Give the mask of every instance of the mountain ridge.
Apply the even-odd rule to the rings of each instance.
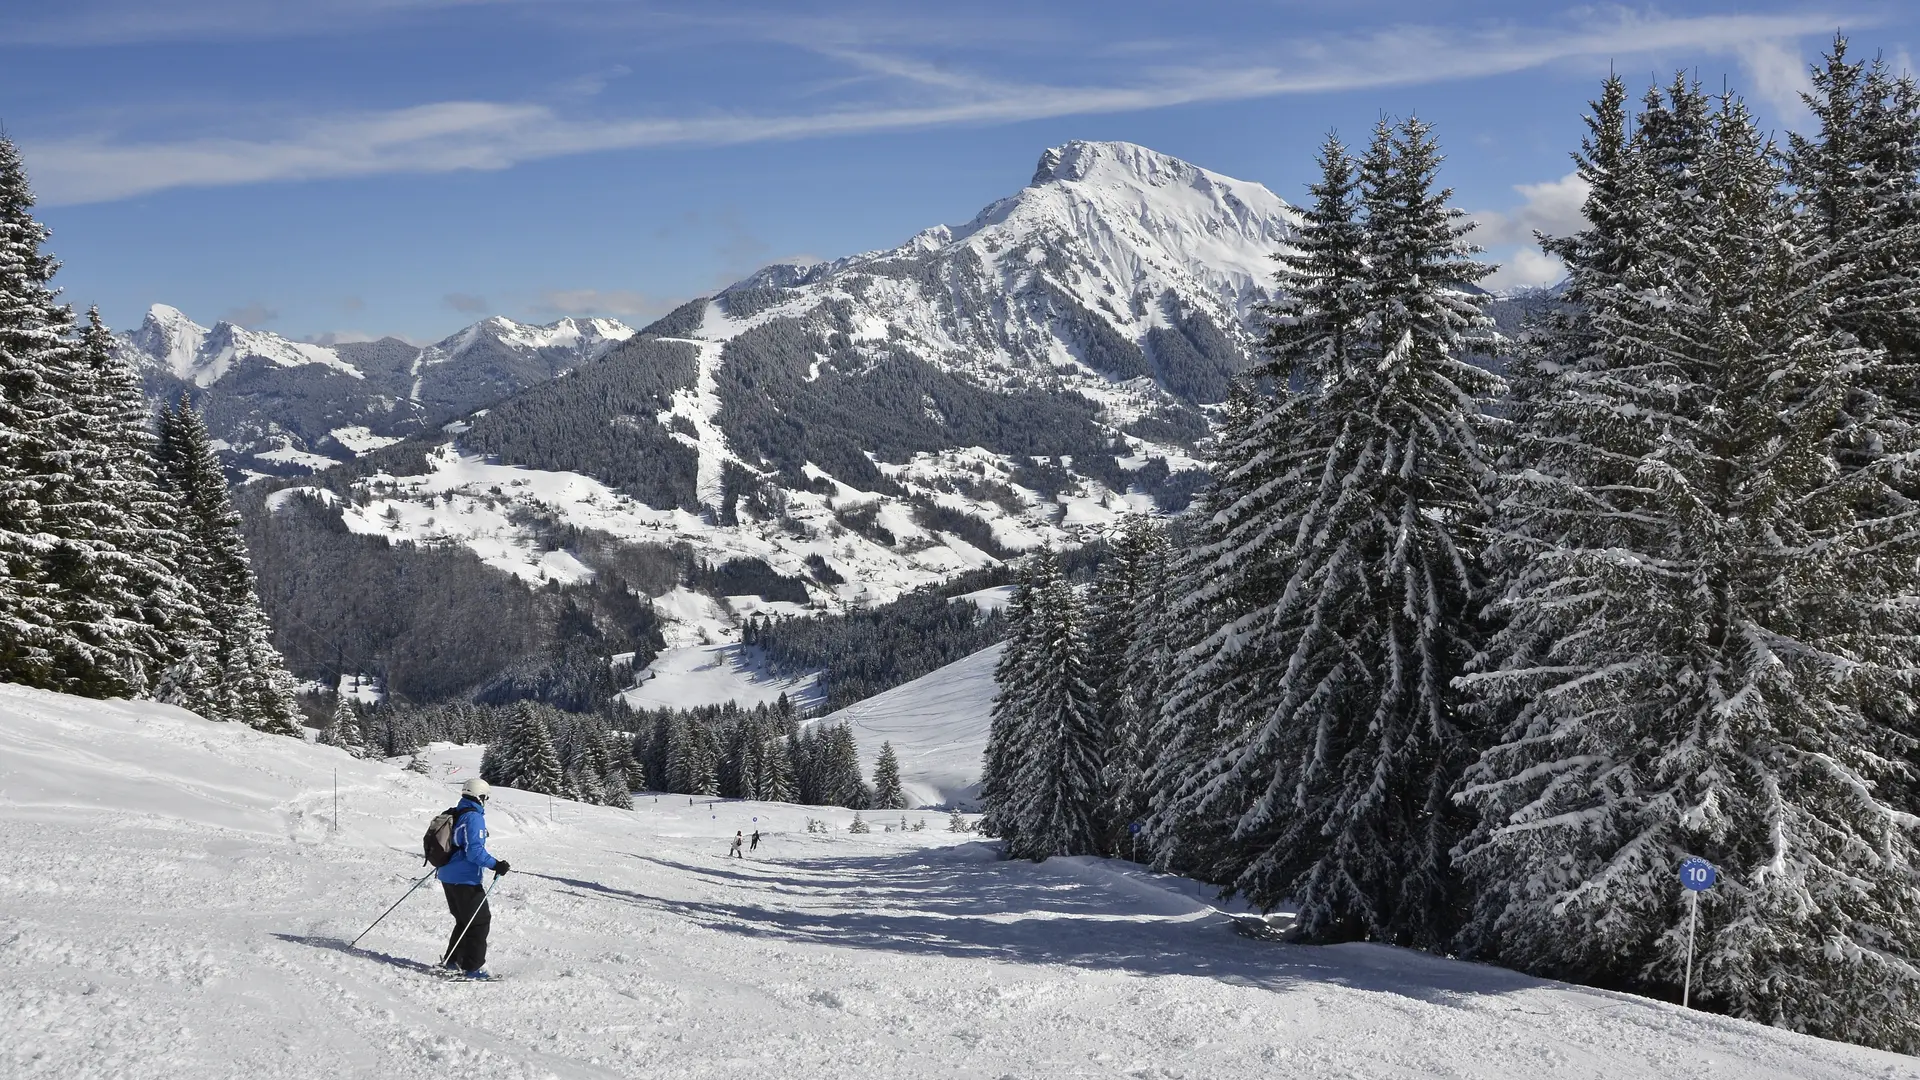
[[[229,464],[242,472],[284,475],[316,471],[446,422],[602,355],[635,331],[616,320],[566,317],[549,324],[524,324],[494,315],[428,346],[415,346],[396,337],[328,345],[299,341],[225,320],[203,327],[177,308],[156,302],[137,328],[116,336],[118,352],[140,371],[149,396],[169,400],[189,394],[203,410]]]

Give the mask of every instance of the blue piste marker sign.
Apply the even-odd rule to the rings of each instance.
[[[1713,865],[1702,859],[1696,857],[1685,860],[1680,866],[1679,873],[1681,882],[1685,888],[1695,892],[1705,891],[1713,886],[1717,879],[1717,873]]]

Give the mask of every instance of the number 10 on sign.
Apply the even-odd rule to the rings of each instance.
[[[1686,971],[1683,986],[1683,1008],[1690,1007],[1691,973],[1699,894],[1714,885],[1717,875],[1715,868],[1703,859],[1691,856],[1680,865],[1679,874],[1681,882],[1688,891],[1690,909],[1688,930]]]

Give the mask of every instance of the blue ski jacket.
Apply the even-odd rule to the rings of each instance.
[[[445,884],[482,885],[482,870],[494,867],[498,861],[486,848],[487,831],[483,804],[469,797],[463,797],[457,807],[461,811],[455,825],[452,836],[454,851],[448,863],[436,871],[437,879]]]

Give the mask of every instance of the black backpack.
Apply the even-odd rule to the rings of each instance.
[[[436,868],[445,867],[459,848],[453,842],[454,833],[461,815],[472,811],[470,807],[456,806],[441,813],[432,819],[423,837],[423,857],[426,862]]]

